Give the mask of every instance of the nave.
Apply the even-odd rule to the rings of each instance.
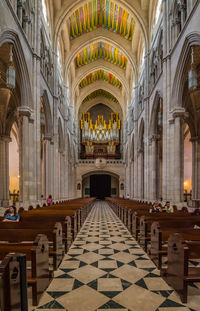
[[[42,297],[38,306],[34,309],[30,305],[30,310],[55,310],[78,311],[106,311],[104,310],[117,311],[121,310],[128,311],[163,311],[165,310],[196,311],[200,310],[198,296],[194,296],[198,288],[193,287],[189,287],[189,291],[194,290],[193,295],[188,300],[188,305],[182,304],[176,293],[170,288],[160,276],[160,272],[156,268],[154,264],[143,250],[132,237],[126,228],[105,201],[96,201],[92,210],[66,256],[64,258],[58,270],[54,273],[54,277],[49,287]]]

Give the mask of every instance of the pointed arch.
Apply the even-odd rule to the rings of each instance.
[[[42,95],[41,100],[43,107],[45,115],[45,121],[46,129],[45,136],[50,139],[52,139],[53,135],[53,123],[51,109],[47,92],[48,91],[44,90]]]
[[[144,130],[145,124],[144,123],[144,119],[142,118],[140,122],[139,131],[139,136],[138,134],[139,142],[139,146],[141,149],[143,141],[144,137]]]
[[[151,136],[152,135],[155,133],[156,127],[156,120],[158,107],[160,103],[160,99],[161,101],[162,99],[160,92],[161,91],[156,91],[156,94],[155,94],[152,108],[151,113],[149,128],[149,132]]]
[[[12,30],[7,30],[0,34],[0,47],[5,43],[11,43],[13,46],[13,52],[15,61],[16,69],[17,70],[20,82],[21,107],[22,106],[29,106],[29,108],[33,108],[33,104],[32,93],[30,78],[28,70],[27,64],[23,50],[20,40],[17,33]]]
[[[63,152],[65,150],[64,137],[63,128],[61,120],[61,118],[59,118],[58,123],[58,144],[59,152]]]
[[[182,107],[182,96],[184,87],[185,79],[186,64],[190,49],[192,45],[200,45],[200,32],[195,32],[191,33],[187,36],[186,37],[181,50],[180,49],[180,54],[178,58],[179,59],[176,71],[172,85],[173,85],[172,94],[171,99],[172,97],[172,107],[178,106]]]

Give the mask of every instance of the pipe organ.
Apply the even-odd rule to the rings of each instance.
[[[120,143],[120,122],[119,118],[118,113],[111,113],[111,118],[107,124],[104,119],[103,115],[99,115],[95,123],[93,123],[90,117],[90,113],[88,112],[83,114],[81,121],[81,143],[85,148],[84,157],[89,158],[105,157],[112,158],[119,158],[120,154],[117,151],[117,147]]]

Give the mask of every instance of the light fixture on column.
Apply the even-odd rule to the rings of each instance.
[[[13,47],[14,46],[10,45],[9,62],[8,69],[7,67],[6,74],[6,84],[7,88],[12,89],[14,89],[16,86],[16,77],[15,77],[16,75],[14,66],[13,61]]]
[[[195,57],[194,47],[192,47],[191,50],[191,65],[190,69],[188,73],[188,87],[190,92],[196,91],[199,87],[198,75],[195,62],[194,55]]]
[[[190,68],[188,72],[188,87],[190,94],[191,99],[194,107],[195,108],[198,110],[200,110],[199,96],[200,94],[200,80],[199,76],[200,72],[199,73],[198,67],[200,63],[199,54],[199,48],[197,51],[197,47],[193,46],[191,48],[191,63]]]
[[[6,69],[6,70],[1,69],[0,72],[0,88],[6,90],[4,89],[8,89],[13,90],[16,86],[16,80],[15,75],[16,77],[15,70],[13,62],[13,56],[12,45],[10,45],[9,57],[9,61],[8,66]]]

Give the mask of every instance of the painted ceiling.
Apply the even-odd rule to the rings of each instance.
[[[103,27],[120,35],[128,40],[132,40],[135,26],[135,21],[131,15],[125,10],[110,0],[91,0],[84,5],[77,9],[67,20],[68,28],[71,40],[83,34],[91,31],[99,27]]]
[[[105,97],[107,99],[116,103],[119,103],[117,99],[110,93],[104,90],[100,89],[97,90],[88,95],[83,101],[84,104],[86,102],[92,100],[98,97]]]
[[[88,75],[80,82],[79,87],[81,89],[84,87],[93,83],[100,80],[103,81],[105,81],[109,83],[118,88],[121,88],[122,86],[121,82],[112,74],[107,72],[108,71],[102,70],[98,70]]]
[[[127,65],[127,59],[124,55],[119,49],[115,48],[109,44],[102,42],[97,42],[95,43],[90,45],[82,51],[79,53],[75,59],[75,64],[76,68],[78,68],[82,66],[92,62],[98,59],[103,59],[116,65],[125,70]]]

